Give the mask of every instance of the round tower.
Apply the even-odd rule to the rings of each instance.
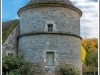
[[[20,19],[20,35],[18,43],[18,50],[19,54],[24,54],[25,59],[33,63],[35,70],[36,70],[35,74],[38,75],[60,75],[60,73],[58,72],[62,64],[63,65],[70,64],[72,65],[80,71],[80,75],[82,75],[82,71],[81,54],[81,46],[80,27],[80,18],[82,14],[81,10],[80,10],[73,5],[69,0],[30,0],[30,2],[25,6],[18,11],[18,15]]]

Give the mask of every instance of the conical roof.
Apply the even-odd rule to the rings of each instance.
[[[77,8],[68,0],[30,0],[30,2],[25,6],[21,8],[18,12],[18,17],[20,13],[24,10],[35,7],[39,7],[52,6],[62,7],[66,7],[74,10],[78,12],[80,15],[81,17],[82,13],[81,10]]]
[[[25,6],[28,6],[39,3],[56,3],[63,4],[67,5],[74,6],[69,0],[30,0],[30,2]]]

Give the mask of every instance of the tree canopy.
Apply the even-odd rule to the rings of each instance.
[[[91,39],[87,38],[83,38],[85,39],[82,39],[82,48],[81,46],[82,50],[82,62],[84,66],[85,64],[85,68],[87,65],[88,71],[97,71],[98,67],[98,39],[96,38],[89,38]]]

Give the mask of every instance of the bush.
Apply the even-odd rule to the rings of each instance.
[[[31,64],[27,61],[25,61],[23,56],[22,55],[10,56],[4,55],[2,59],[2,67],[3,73],[2,71],[3,74],[1,75],[34,75],[34,72],[32,68],[31,69]]]
[[[78,71],[74,69],[74,67],[70,65],[65,65],[67,66],[61,67],[61,69],[62,75],[80,75]]]

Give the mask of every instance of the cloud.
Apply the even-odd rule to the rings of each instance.
[[[98,38],[99,29],[97,28],[99,28],[98,19],[98,14],[99,6],[98,8],[99,5],[97,0],[70,0],[76,7],[82,10],[83,14],[80,21],[82,22],[80,22],[81,28],[81,36],[84,37],[93,38],[94,37]]]

